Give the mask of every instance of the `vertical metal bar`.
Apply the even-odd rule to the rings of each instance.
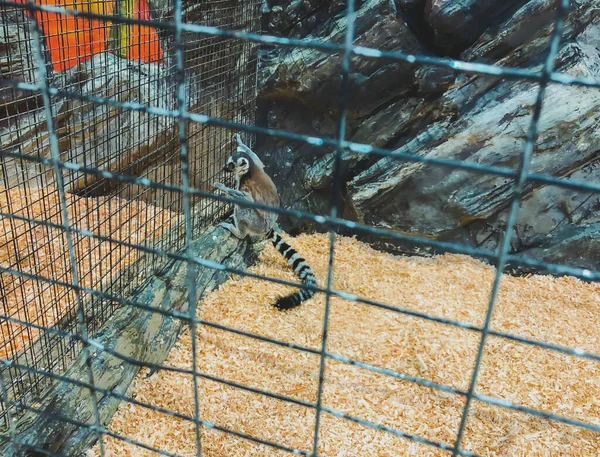
[[[484,348],[489,331],[500,282],[506,262],[512,235],[519,209],[523,189],[528,177],[531,159],[537,138],[540,117],[545,93],[556,59],[564,25],[564,19],[569,7],[569,0],[557,0],[558,6],[553,33],[551,37],[550,48],[542,72],[538,93],[530,126],[518,170],[518,174],[515,184],[505,231],[498,253],[498,258],[496,271],[487,311],[472,375],[459,428],[452,455],[456,457],[460,452],[461,443],[463,438],[483,356]]]
[[[197,353],[195,316],[196,312],[196,286],[194,276],[195,267],[191,262],[193,255],[191,246],[192,240],[192,224],[189,180],[189,161],[187,137],[187,121],[184,117],[187,112],[185,77],[185,69],[182,39],[182,32],[181,25],[183,21],[182,0],[175,0],[174,16],[175,24],[175,36],[174,45],[176,53],[176,71],[179,135],[181,162],[183,207],[185,220],[185,240],[187,263],[187,279],[189,320],[192,354],[192,372],[197,373]],[[194,400],[194,411],[196,446],[196,456],[200,457],[202,453],[200,425],[200,414],[197,377],[194,373],[193,378]]]
[[[91,355],[87,342],[88,336],[85,321],[85,312],[81,296],[72,233],[69,219],[64,180],[60,163],[60,153],[56,133],[53,122],[52,108],[47,70],[41,45],[43,38],[38,21],[35,17],[35,6],[33,0],[29,0],[28,5],[33,18],[32,34],[34,38],[34,51],[40,74],[40,82],[38,87],[42,94],[51,152],[51,161],[56,177],[56,184],[59,196],[62,220],[65,232],[71,272],[71,278],[77,305],[77,317],[80,337],[82,338],[82,349],[85,359],[89,384],[95,386]],[[100,456],[104,457],[104,448],[101,431],[101,423],[96,392],[93,388],[89,388],[90,398],[95,424],[90,427],[94,429],[99,444]]]
[[[17,440],[17,433],[16,429],[10,408],[10,404],[8,392],[6,383],[4,377],[3,370],[0,370],[0,399],[5,411],[6,415],[6,419],[8,427],[9,441],[12,442],[15,447],[19,447]]]
[[[337,128],[337,142],[335,154],[334,175],[331,210],[330,214],[333,219],[338,216],[342,185],[341,160],[345,135],[348,104],[347,97],[349,76],[354,35],[355,5],[354,0],[347,0],[346,19],[346,30],[344,44],[344,52],[342,60],[342,75],[339,98],[339,118]],[[329,235],[330,249],[329,247],[328,269],[324,315],[323,319],[322,338],[320,354],[320,359],[318,389],[312,456],[316,457],[318,453],[319,436],[322,408],[322,401],[326,359],[328,329],[334,268],[333,264],[335,251],[335,226],[330,225]]]

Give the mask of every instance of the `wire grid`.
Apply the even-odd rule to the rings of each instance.
[[[78,329],[76,304],[82,294],[86,301],[85,330],[94,334],[115,309],[114,302],[82,290],[78,286],[125,296],[168,261],[166,257],[139,250],[140,245],[175,251],[186,246],[181,233],[185,228],[181,192],[176,189],[159,189],[133,184],[122,186],[118,178],[69,171],[61,165],[70,162],[86,167],[102,163],[106,171],[123,158],[123,150],[135,155],[121,173],[181,187],[180,147],[175,120],[158,115],[145,115],[92,101],[50,95],[46,89],[56,87],[109,96],[114,100],[143,99],[150,105],[177,107],[177,85],[175,75],[174,36],[149,35],[149,45],[162,47],[164,60],[159,63],[117,58],[132,48],[120,42],[109,44],[110,53],[92,53],[60,31],[68,26],[74,10],[101,6],[107,14],[105,2],[81,2],[61,3],[71,15],[32,9],[33,5],[6,2],[2,7],[0,32],[13,50],[3,55],[2,94],[16,100],[14,111],[3,113],[0,137],[0,231],[0,269],[2,315],[16,317],[39,326],[2,324],[8,338],[0,340],[0,357],[20,359],[33,367],[61,374],[80,349],[72,339],[54,338],[42,329],[54,326],[74,332]],[[255,93],[256,44],[243,42],[233,51],[227,40],[209,36],[194,44],[195,56],[184,56],[196,107],[231,121],[249,123],[253,116]],[[189,135],[190,163],[194,186],[208,188],[214,181],[230,151],[231,135],[222,127],[196,124]],[[259,30],[258,1],[239,3],[225,0],[201,4],[197,16],[206,18],[206,25],[227,27],[232,30]],[[34,400],[51,383],[48,377],[9,367],[7,387],[11,398]],[[195,234],[228,210],[226,202],[200,198],[191,217]],[[98,45],[98,32],[110,37],[115,28],[89,17],[74,25],[78,40]],[[87,52],[85,66],[73,61],[69,48]],[[155,16],[166,17],[174,4],[166,1],[163,9],[151,11]],[[19,90],[14,83],[39,83],[35,91]],[[92,75],[82,90],[79,71]],[[105,87],[112,78],[119,80],[111,94]],[[44,135],[46,118],[52,119],[51,135]],[[0,405],[0,423],[6,421],[4,405]],[[34,17],[46,27],[36,31]],[[70,231],[72,235],[72,251],[66,248]],[[84,232],[102,235],[102,239],[88,237]],[[237,65],[245,70],[244,74],[234,72]],[[54,186],[53,180],[65,182]],[[65,208],[69,219],[66,225]]]
[[[541,71],[511,68],[425,56],[419,56],[353,46],[354,0],[348,0],[346,12],[347,27],[343,44],[282,38],[181,22],[181,1],[175,5],[175,23],[161,22],[152,25],[173,31],[176,37],[177,71],[181,73],[184,61],[180,44],[182,32],[198,33],[213,39],[226,37],[248,42],[305,48],[343,54],[340,114],[336,138],[320,138],[246,125],[237,121],[195,112],[187,106],[184,90],[179,82],[177,108],[151,107],[135,102],[121,102],[110,98],[83,96],[77,93],[46,86],[45,96],[63,96],[97,104],[169,117],[178,121],[182,185],[159,181],[151,181],[63,161],[40,158],[33,160],[65,170],[75,170],[94,177],[102,176],[151,189],[182,192],[186,243],[192,238],[192,215],[190,202],[193,197],[210,198],[221,203],[228,202],[311,220],[328,228],[330,233],[329,269],[326,288],[309,287],[327,296],[321,348],[317,350],[208,322],[187,314],[156,308],[83,285],[27,273],[3,266],[1,270],[18,278],[34,279],[48,285],[70,285],[73,291],[112,301],[124,306],[134,306],[186,321],[193,330],[197,325],[208,326],[258,340],[320,356],[319,396],[314,404],[213,377],[201,372],[141,362],[99,345],[91,338],[58,328],[32,324],[12,316],[2,316],[7,321],[57,336],[71,343],[79,341],[135,365],[188,374],[196,378],[209,379],[241,389],[317,410],[312,450],[295,449],[251,436],[204,421],[199,417],[197,396],[194,417],[160,409],[131,398],[99,388],[91,382],[69,379],[50,371],[9,359],[1,359],[4,365],[43,377],[60,380],[192,422],[197,426],[220,430],[251,441],[300,455],[317,456],[320,416],[324,413],[447,451],[455,455],[477,455],[462,448],[461,444],[472,400],[599,432],[600,426],[537,410],[503,400],[475,393],[478,372],[487,337],[493,336],[555,351],[576,357],[600,361],[600,355],[492,330],[489,326],[503,269],[507,262],[536,267],[555,274],[566,274],[592,281],[600,280],[600,272],[544,262],[508,253],[510,237],[517,217],[522,189],[527,180],[600,194],[600,186],[593,183],[568,181],[563,178],[529,172],[529,163],[534,149],[545,88],[550,83],[578,85],[600,88],[600,82],[553,72],[564,20],[569,6],[569,0],[557,1],[557,13],[546,61]],[[446,67],[459,71],[536,81],[539,88],[525,147],[517,170],[458,161],[433,159],[344,141],[348,74],[351,70],[350,59],[353,55],[368,58],[386,58]],[[344,150],[445,167],[456,168],[508,177],[515,182],[505,233],[497,252],[450,243],[417,238],[340,219],[338,213],[342,183],[339,161]],[[338,228],[347,228],[493,260],[497,267],[484,325],[480,327],[370,300],[333,289],[331,279],[334,271],[335,233]],[[287,209],[281,209],[215,195],[189,185],[188,153],[191,137],[185,130],[195,123],[205,126],[220,126],[255,134],[268,134],[321,146],[334,146],[336,153],[336,161],[332,209],[330,215],[315,215]],[[355,360],[327,351],[327,340],[329,299],[333,296],[480,333],[480,343],[469,387],[466,391]],[[465,404],[455,443],[449,444],[430,440],[348,415],[323,405],[321,401],[325,366],[328,360],[345,363],[388,376],[464,397]],[[101,241],[111,241],[121,247],[135,248],[153,257],[188,261],[188,265],[215,267],[211,262],[191,257],[189,251],[177,253],[160,246],[146,246],[83,231],[76,227],[39,220],[39,225],[49,229],[65,229],[73,235],[80,235]],[[3,402],[18,409],[46,414],[33,406],[11,400],[5,378],[0,376]],[[221,269],[240,275],[298,287],[306,286],[219,265]],[[102,435],[110,436],[168,456],[175,454],[135,442],[98,425],[94,428]],[[17,446],[32,447],[20,441],[10,413],[6,415],[9,423],[7,438]],[[40,88],[33,84],[16,82],[11,87],[36,94]],[[14,224],[30,220],[26,217],[2,213]],[[150,22],[119,18],[123,23],[146,24]],[[194,284],[190,281],[190,310],[196,305],[191,300]],[[201,454],[200,436],[197,432],[197,455]],[[73,423],[72,418],[55,416],[57,420]],[[31,449],[47,455],[59,455],[42,449]],[[59,188],[63,201],[65,197],[64,189]],[[84,428],[91,425],[76,423]]]

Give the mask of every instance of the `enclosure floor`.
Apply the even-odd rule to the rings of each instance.
[[[42,226],[39,221],[63,226],[59,195],[55,190],[28,188],[0,188],[0,208],[4,211],[33,221],[13,220],[0,216],[0,266],[27,274],[64,283],[73,283],[72,269],[64,229]],[[89,231],[115,240],[138,244],[157,236],[170,225],[174,217],[173,213],[136,201],[129,201],[115,197],[84,198],[66,194],[70,225],[76,229]],[[5,315],[39,326],[50,327],[77,305],[73,289],[43,281],[19,277],[10,273],[0,272],[0,315]],[[79,282],[81,286],[100,290],[100,281],[108,282],[118,276],[120,271],[139,257],[139,251],[108,241],[104,241],[72,233]],[[5,322],[0,322],[0,358],[10,358],[36,339],[40,333],[38,329]]]
[[[446,255],[433,258],[397,257],[376,251],[352,238],[337,237],[333,287],[370,299],[478,326],[482,325],[495,269],[466,256]],[[336,298],[332,299],[327,350],[333,353],[460,389],[467,390],[480,335],[474,332]],[[600,363],[564,355],[495,337],[489,336],[476,392],[600,426]],[[342,412],[439,443],[454,444],[465,397],[428,388],[353,366],[327,360],[322,405]],[[504,276],[492,324],[494,330],[599,353],[600,286],[572,279],[535,276],[520,278]],[[319,357],[207,327],[198,328],[198,369],[205,374],[311,403],[317,400]],[[288,287],[246,278],[233,278],[201,301],[197,316],[212,322],[316,349],[320,348],[325,297],[320,294],[293,311],[280,312],[270,307],[276,296],[289,291]],[[474,401],[463,442],[466,449],[485,456],[600,456],[600,436],[588,431]],[[223,427],[308,452],[312,450],[315,410],[198,378],[201,418]],[[322,413],[318,451],[320,456],[436,456],[450,453]],[[114,433],[181,456],[196,456],[196,443],[193,423],[130,404],[122,404],[109,427]],[[128,394],[136,400],[192,417],[195,408],[191,377],[162,370],[148,379],[144,371]],[[203,456],[270,456],[291,454],[203,427],[201,444]],[[320,234],[291,239],[291,244],[308,259],[322,285],[327,279],[328,237]],[[281,256],[269,246],[252,272],[293,280]],[[166,365],[190,369],[192,358],[190,333],[186,330],[171,353]],[[105,436],[106,457],[158,455]],[[99,456],[97,445],[88,455]]]

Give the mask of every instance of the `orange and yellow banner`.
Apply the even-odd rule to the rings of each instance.
[[[91,19],[41,11],[35,11],[35,18],[41,26],[49,52],[54,71],[63,71],[88,60],[97,53],[108,51],[124,58],[146,62],[160,62],[163,58],[163,53],[156,30],[152,27],[144,25],[115,23],[107,19]],[[59,7],[88,13],[108,15],[118,14],[126,18],[145,20],[151,20],[148,0],[35,0],[35,4]],[[17,0],[24,3],[28,0]]]

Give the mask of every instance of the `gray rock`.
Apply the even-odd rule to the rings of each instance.
[[[600,244],[598,240],[600,236],[600,223],[581,226],[568,226],[550,237],[541,246],[526,250],[522,253],[527,257],[531,258],[539,262],[546,262],[574,268],[581,268],[598,271],[600,267]],[[515,263],[509,263],[507,268],[514,269],[516,273],[544,272],[545,268],[523,266]],[[557,273],[552,271],[553,275]]]
[[[536,83],[492,76],[457,74],[447,68],[415,66],[408,85],[404,80],[390,99],[378,94],[386,85],[369,77],[353,77],[355,93],[361,94],[359,109],[349,111],[346,139],[411,155],[517,169],[537,93]],[[513,179],[348,150],[342,152],[343,218],[407,234],[496,250],[505,230],[507,209],[512,197]],[[600,93],[597,89],[551,84],[547,89],[536,147],[531,166],[532,171],[575,180],[600,183],[600,168],[597,147],[600,130]],[[542,246],[549,252],[545,259],[566,259],[575,245],[562,236],[600,222],[600,201],[598,195],[529,181],[524,190],[519,214],[511,241],[512,252],[537,254]],[[468,38],[475,43],[461,55],[465,59],[540,70],[546,57],[556,5],[552,0],[513,1],[504,14],[488,18],[482,11],[494,2],[477,2],[476,15],[465,20],[478,22],[478,35]],[[268,126],[313,135],[336,137],[336,98],[323,96],[322,87],[332,88],[330,80],[338,70],[339,56],[320,55],[318,65],[299,53],[296,60],[288,54],[269,62],[266,69],[308,64],[298,73],[297,85],[285,87],[285,73],[266,75],[283,90],[276,92],[271,85],[261,89],[273,122]],[[283,192],[283,205],[320,214],[328,212],[333,178],[334,150],[270,139],[262,142],[264,152],[292,164],[290,169],[277,165],[275,182]],[[567,20],[555,69],[566,74],[600,79],[600,7],[592,0],[574,0]],[[440,252],[408,242],[399,242],[390,237],[365,236],[376,247],[392,251],[422,254]],[[320,228],[309,222],[284,219],[283,227],[290,231]],[[363,30],[377,31],[379,22],[391,19],[381,14]],[[396,0],[397,7],[418,12],[418,7]],[[591,253],[582,265],[594,266],[598,260]],[[476,2],[467,1],[453,6],[460,9]],[[465,25],[465,32],[473,32],[473,23]],[[416,36],[427,42],[426,32]],[[445,2],[428,2],[442,7]],[[390,6],[378,1],[378,8]]]
[[[407,8],[419,6],[424,6],[426,1],[427,0],[396,0],[397,5],[402,8]]]
[[[272,56],[262,67],[259,73],[260,97],[264,100],[296,100],[322,110],[337,109],[340,89],[342,56],[338,53],[332,55],[320,51],[295,48],[281,51],[277,58]],[[350,87],[348,91],[348,103],[353,117],[363,116],[387,101],[410,90],[414,71],[412,65],[402,62],[354,56],[351,61]],[[371,47],[386,50],[402,49],[407,52],[423,52],[423,49],[404,21],[398,15],[394,4],[386,0],[370,0],[365,2],[356,14],[355,27],[355,45]],[[346,27],[346,18],[342,17],[332,23],[331,32],[325,36],[313,37],[328,42],[343,44]]]
[[[512,180],[499,176],[477,174],[466,170],[452,169],[418,163],[397,162],[384,158],[349,182],[349,193],[357,214],[362,222],[435,237],[459,228],[472,221],[490,218],[506,207],[512,194]],[[450,128],[441,144],[420,149],[415,153],[430,158],[462,160],[471,163],[493,165],[516,169],[530,122],[531,110],[537,94],[537,86],[527,82],[504,81],[489,89],[471,104],[470,108]],[[547,90],[539,130],[539,137],[531,164],[531,171],[559,176],[567,175],[589,162],[597,159],[597,139],[600,134],[600,93],[597,89],[552,85]],[[596,68],[600,58],[597,54],[588,54],[581,45],[569,44],[561,50],[562,71],[583,76],[598,77],[590,68]],[[526,192],[531,192],[535,185],[529,182]]]
[[[551,185],[536,187],[530,194],[523,197],[511,242],[512,252],[518,252],[532,248],[546,242],[560,232],[569,227],[600,222],[600,195]],[[447,241],[457,241],[494,251],[498,247],[506,225],[507,210],[505,210],[490,218],[473,222],[443,238]],[[571,174],[568,179],[572,181],[600,182],[600,163],[592,162]]]
[[[380,147],[387,147],[391,141],[415,125],[418,119],[426,117],[427,111],[422,100],[409,98],[401,100],[388,106],[373,115],[366,118],[358,127],[355,133],[351,136],[350,140],[359,143],[367,143]],[[307,167],[305,183],[308,188],[315,189],[322,189],[331,183],[334,171],[334,153],[330,153],[321,157]],[[372,156],[348,150],[342,152],[342,164],[345,168],[354,170],[358,164],[364,161],[372,161]]]
[[[300,37],[306,37],[309,33],[318,31],[317,27],[321,28],[325,28],[328,21],[329,21],[345,9],[345,0],[287,0],[283,1],[279,0],[269,0],[268,3],[271,7],[269,12],[266,17],[267,31],[272,34],[277,35]],[[361,5],[362,1],[357,1],[357,6]]]
[[[461,58],[465,60],[493,62],[501,58],[532,39],[545,33],[554,20],[556,7],[556,0],[531,0],[517,10],[514,14],[501,24],[496,27],[489,28],[471,47],[462,53]]]
[[[526,2],[526,0],[427,0],[426,9],[427,22],[433,31],[435,45],[440,49],[451,55],[458,53],[473,43],[487,28],[500,22],[513,10]]]

